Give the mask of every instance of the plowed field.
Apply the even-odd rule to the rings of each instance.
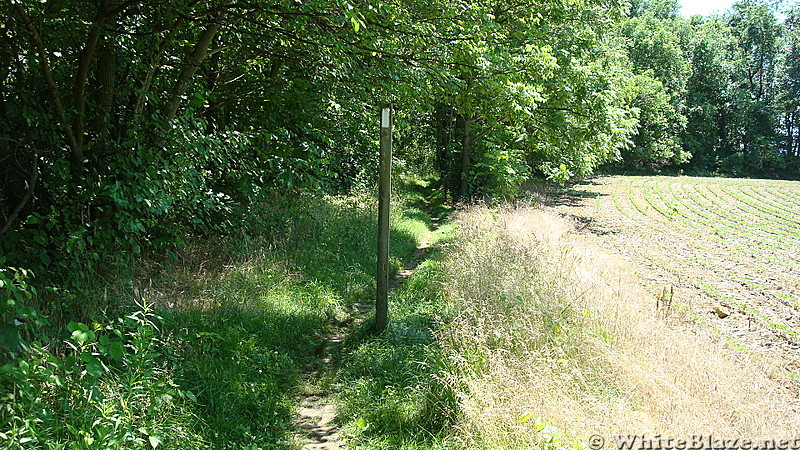
[[[634,270],[654,295],[641,301],[652,302],[655,315],[657,298],[662,304],[668,296],[672,298],[672,307],[682,317],[698,326],[716,331],[735,348],[753,353],[773,364],[779,372],[798,380],[800,373],[800,182],[764,180],[676,177],[599,177],[575,186],[554,196],[551,203],[561,213],[575,218],[584,232],[594,233],[603,246],[626,257]]]

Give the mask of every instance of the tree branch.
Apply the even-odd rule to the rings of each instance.
[[[30,199],[36,187],[38,179],[38,153],[34,153],[31,181],[30,179],[28,190],[23,198],[9,217],[5,225],[0,230],[0,236],[3,236],[10,228]]]
[[[98,44],[105,21],[109,16],[105,13],[109,5],[109,0],[100,0],[99,2],[97,15],[92,25],[90,33],[85,46],[80,57],[75,80],[75,92],[74,103],[76,110],[76,114],[73,132],[74,132],[77,146],[83,148],[83,142],[85,115],[85,103],[86,105],[85,91],[88,77],[89,67]]]
[[[71,150],[71,171],[74,176],[78,176],[80,165],[83,159],[83,153],[67,120],[63,105],[60,99],[57,87],[54,81],[47,56],[47,52],[43,42],[36,28],[20,3],[15,3],[16,11],[24,25],[34,47],[39,57],[42,73],[46,83],[58,117],[64,130],[67,142]]]
[[[199,67],[201,63],[208,55],[208,49],[221,26],[219,23],[210,23],[200,35],[186,64],[181,72],[177,82],[174,87],[167,106],[165,116],[168,120],[174,118],[177,112],[182,96],[188,87],[189,83]]]

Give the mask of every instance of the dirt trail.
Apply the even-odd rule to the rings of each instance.
[[[349,333],[359,329],[362,324],[371,315],[375,304],[355,304],[351,313],[349,323],[326,338],[322,350],[320,359],[309,378],[320,384],[322,388],[302,395],[295,418],[296,436],[302,450],[336,450],[347,447],[339,433],[339,429],[335,421],[337,410],[335,399],[335,386],[331,383],[319,383],[319,379],[331,381],[335,377],[338,366],[337,356],[342,352],[342,345]],[[430,248],[430,240],[436,226],[434,221],[434,229],[428,232],[403,268],[390,283],[390,293],[404,284],[426,257]]]
[[[600,245],[624,256],[631,268],[653,292],[653,307],[660,292],[673,291],[675,300],[694,321],[718,331],[733,345],[771,362],[784,375],[800,375],[800,277],[798,254],[794,250],[800,241],[800,226],[791,215],[780,216],[778,207],[767,209],[761,193],[778,192],[800,192],[800,185],[778,184],[764,180],[726,180],[679,177],[604,177],[575,186],[569,191],[550,200],[550,206],[563,215],[574,218],[583,232],[594,234]],[[794,208],[797,204],[773,202],[783,209]]]

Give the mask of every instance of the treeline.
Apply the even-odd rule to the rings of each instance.
[[[89,282],[111,267],[129,268],[131,259],[145,250],[169,249],[188,235],[228,232],[246,226],[248,206],[277,192],[304,190],[338,192],[374,185],[378,105],[391,102],[396,110],[396,165],[436,174],[451,198],[514,195],[528,178],[561,181],[590,174],[601,168],[792,176],[798,172],[800,143],[798,116],[798,35],[795,11],[787,10],[780,16],[764,1],[742,0],[722,17],[681,19],[674,0],[637,0],[632,4],[615,0],[534,1],[414,0],[373,1],[327,0],[295,1],[137,0],[17,0],[0,4],[0,210],[1,266],[24,267],[55,278],[60,289],[77,274]]]
[[[558,180],[589,174],[601,164],[615,158],[631,137],[637,117],[622,94],[627,79],[605,37],[608,29],[624,17],[625,5],[616,1],[582,0],[566,2],[508,1],[357,1],[343,0],[222,2],[214,0],[121,1],[19,0],[0,5],[0,163],[2,265],[32,268],[37,275],[66,273],[95,281],[108,267],[130,268],[130,258],[148,249],[169,249],[186,236],[241,229],[252,202],[295,189],[336,192],[372,185],[376,177],[378,105],[391,102],[396,109],[397,166],[438,173],[452,197],[512,193],[531,174]],[[55,283],[63,290],[67,279]]]
[[[796,6],[779,11],[764,1],[745,0],[734,3],[730,10],[718,16],[684,19],[678,16],[677,2],[669,0],[645,1],[633,3],[628,17],[619,24],[614,43],[627,60],[626,65],[633,74],[630,85],[639,123],[632,145],[622,152],[622,160],[615,165],[628,170],[662,169],[703,174],[746,175],[776,177],[797,177],[800,172],[800,132],[798,110],[800,99],[800,33]]]

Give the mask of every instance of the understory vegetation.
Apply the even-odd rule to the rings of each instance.
[[[702,429],[765,432],[796,427],[791,415],[767,423],[759,407],[787,404],[768,369],[703,337],[683,339],[640,306],[587,269],[598,265],[573,242],[570,226],[529,206],[505,207],[541,186],[566,183],[601,171],[666,172],[791,178],[800,175],[800,31],[796,6],[742,0],[720,16],[680,18],[676,0],[357,0],[291,0],[232,2],[213,0],[14,0],[0,3],[0,446],[13,448],[285,448],[299,445],[293,420],[299,396],[325,388],[336,394],[342,438],[356,448],[555,447],[579,445],[589,424],[635,425],[644,430],[687,430],[691,419]],[[390,327],[376,337],[361,320],[375,297],[376,197],[379,118],[390,108],[394,175],[391,274],[399,273],[429,243],[425,259],[392,294]],[[713,225],[719,236],[740,229],[735,214],[704,215],[693,210],[716,207],[712,188],[673,197],[658,188],[644,198],[665,220]],[[790,192],[755,213],[783,223],[760,227],[771,251],[783,251],[777,235],[794,235],[795,200]],[[318,379],[327,336],[346,335],[330,372]],[[667,370],[657,360],[685,368],[689,375]],[[644,355],[631,350],[644,341]],[[695,355],[687,366],[679,355]]]
[[[32,328],[37,316],[20,325],[24,348],[14,353],[5,353],[1,371],[2,401],[0,445],[11,448],[111,448],[145,446],[164,448],[272,448],[289,446],[293,439],[293,414],[298,392],[302,391],[306,366],[316,360],[322,338],[334,327],[343,325],[355,303],[374,298],[373,250],[376,236],[374,199],[366,195],[338,196],[302,196],[271,202],[256,212],[264,233],[240,234],[221,241],[198,240],[167,259],[154,258],[139,268],[137,276],[113,294],[98,290],[95,295],[130,295],[115,300],[131,309],[114,322],[97,315],[86,322],[52,323],[38,316],[39,329]],[[400,202],[393,212],[392,271],[396,270],[428,230],[427,215],[416,207]],[[16,280],[4,280],[3,291],[9,304],[33,294],[25,283],[24,272],[18,272]]]
[[[157,448],[290,448],[298,444],[293,420],[299,394],[317,391],[322,383],[336,395],[341,438],[354,448],[579,448],[593,431],[633,429],[642,432],[682,434],[708,432],[767,436],[800,427],[794,414],[774,416],[774,408],[791,410],[794,401],[766,363],[730,349],[718,338],[697,328],[685,336],[682,311],[657,309],[640,299],[649,297],[624,270],[574,233],[574,224],[530,204],[470,207],[447,220],[427,181],[405,178],[393,214],[392,272],[397,272],[421,241],[431,245],[426,258],[391,296],[389,329],[376,337],[367,323],[353,323],[357,305],[373,297],[374,200],[369,196],[300,196],[266,204],[258,212],[271,231],[239,235],[224,241],[198,241],[170,259],[154,259],[138,268],[129,310],[116,321],[69,322],[63,331],[36,332],[32,324],[49,327],[44,317],[25,321],[26,348],[2,366],[2,443],[7,448],[112,448],[142,446]],[[326,334],[349,329],[335,367],[323,380],[315,370]],[[4,293],[23,296],[31,293],[20,273],[4,285]]]

